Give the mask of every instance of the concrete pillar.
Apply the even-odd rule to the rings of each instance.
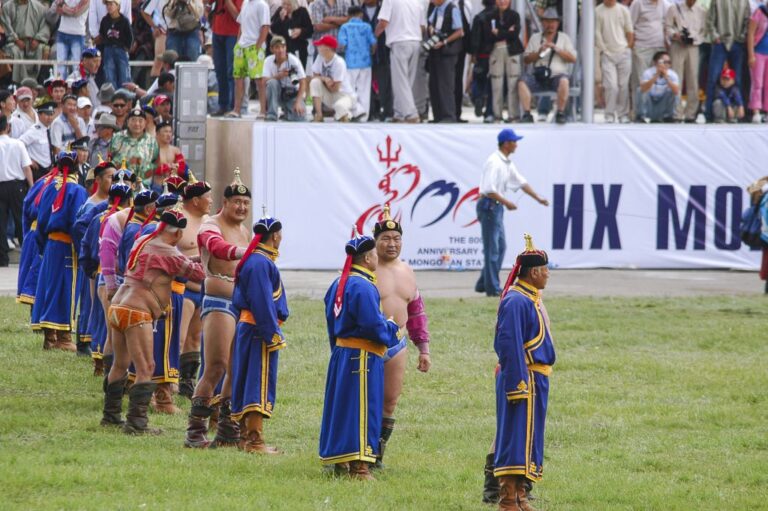
[[[525,30],[526,24],[526,18],[527,14],[526,7],[526,0],[514,0],[513,5],[514,10],[520,15],[521,23],[521,28]],[[521,37],[526,38],[525,37],[525,33],[521,31]],[[524,38],[522,41],[525,47],[525,40]],[[527,36],[530,37],[530,34]]]
[[[595,69],[594,54],[595,28],[595,4],[593,0],[584,0],[582,3],[581,20],[581,32],[580,59],[582,70],[582,84],[581,88],[582,96],[582,121],[590,124],[594,122]]]
[[[571,0],[563,2],[563,30],[575,44],[577,40],[578,30],[578,4],[576,0]]]

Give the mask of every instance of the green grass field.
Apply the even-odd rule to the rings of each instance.
[[[290,345],[282,352],[275,417],[265,424],[266,439],[286,452],[280,457],[250,456],[232,449],[201,451],[182,448],[186,418],[151,416],[151,423],[165,430],[160,437],[134,438],[100,427],[101,381],[91,375],[90,363],[69,354],[41,351],[41,339],[26,329],[26,308],[2,298],[0,330],[0,509],[184,510],[188,509],[275,510],[491,510],[480,502],[484,459],[495,428],[492,337],[496,300],[427,300],[431,322],[433,370],[425,376],[415,370],[415,350],[411,349],[405,390],[397,414],[398,424],[387,452],[387,468],[374,484],[332,479],[322,475],[317,449],[328,348],[321,302],[302,300],[291,301],[292,316],[285,329]],[[764,297],[749,298],[639,299],[552,299],[547,302],[559,357],[551,382],[544,481],[534,488],[540,510],[768,510],[768,348]],[[187,412],[190,404],[177,400]]]

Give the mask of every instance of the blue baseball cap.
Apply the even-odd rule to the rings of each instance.
[[[91,48],[86,48],[82,51],[81,56],[82,59],[87,58],[92,58],[101,56],[100,52],[97,48],[93,47],[89,47]]]
[[[504,129],[499,132],[497,139],[499,144],[511,141],[516,142],[522,139],[523,137],[518,135],[511,129]]]

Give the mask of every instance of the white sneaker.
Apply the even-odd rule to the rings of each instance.
[[[758,112],[754,114],[752,118],[752,123],[757,124],[759,124],[763,122],[761,113],[759,112]]]
[[[8,249],[11,250],[11,251],[16,249],[16,245],[14,243],[12,239],[8,238],[7,241]]]
[[[628,115],[624,115],[620,117],[619,123],[624,124],[630,124],[631,122],[631,120],[629,116]]]
[[[606,113],[604,122],[607,124],[610,124],[615,122],[615,118],[614,114],[607,114]]]

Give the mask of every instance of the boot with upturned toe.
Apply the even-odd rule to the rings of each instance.
[[[56,342],[56,335],[54,330],[47,328],[43,328],[43,334],[44,338],[43,347],[44,350],[49,350],[54,349]]]
[[[220,403],[216,434],[212,443],[211,448],[222,447],[237,447],[241,439],[241,434],[239,426],[231,417],[231,399],[225,399]]]
[[[143,382],[141,383],[134,383],[129,390],[129,401],[128,410],[123,428],[123,433],[134,435],[157,435],[163,433],[160,429],[148,427],[148,418],[147,414],[150,401],[157,385],[152,382]]]
[[[243,420],[244,430],[240,444],[245,452],[250,453],[259,453],[273,455],[280,454],[276,448],[266,445],[263,435],[263,415],[258,412],[251,412],[246,414]]]
[[[518,505],[520,511],[536,511],[536,509],[531,506],[529,501],[528,494],[529,489],[524,476],[517,476],[516,489]]]
[[[368,463],[363,461],[351,461],[349,464],[350,468],[349,473],[352,478],[365,481],[375,481],[374,476],[370,472],[368,467]]]
[[[210,406],[211,398],[199,397],[192,398],[192,406],[188,418],[188,424],[184,446],[192,448],[205,448],[209,446],[210,442],[205,435],[208,430],[207,421],[214,409]]]
[[[517,483],[517,476],[500,476],[498,479],[500,488],[499,492],[498,511],[522,511],[518,504],[517,491],[516,487]]]
[[[181,409],[176,406],[174,402],[170,383],[161,383],[158,384],[154,394],[154,401],[153,410],[158,413],[173,415],[181,412]]]
[[[72,341],[70,331],[65,331],[60,330],[55,332],[56,340],[54,347],[54,349],[70,352],[76,352],[77,348]]]

